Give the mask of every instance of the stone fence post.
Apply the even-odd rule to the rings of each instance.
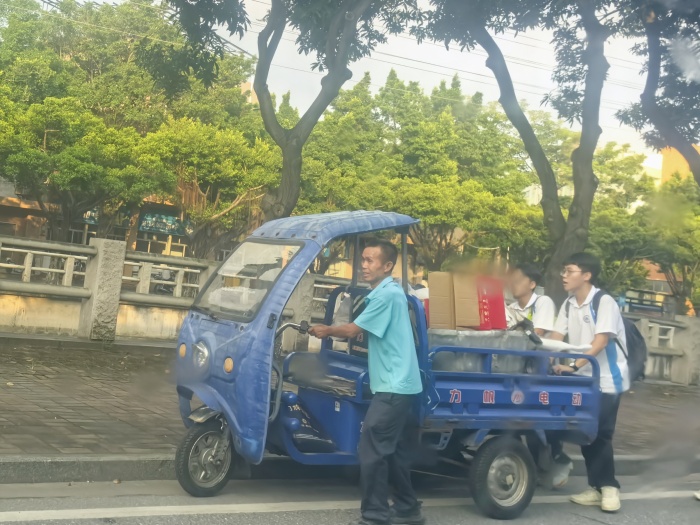
[[[81,307],[78,336],[96,340],[113,341],[115,337],[121,290],[125,255],[126,243],[122,241],[92,238],[89,244],[97,249],[97,254],[88,261],[85,274],[85,287],[91,290],[91,297],[83,302]]]

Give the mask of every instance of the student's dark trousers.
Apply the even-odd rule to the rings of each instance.
[[[603,487],[610,487],[621,488],[615,477],[613,446],[613,439],[621,396],[616,394],[602,394],[600,407],[598,435],[590,445],[582,446],[581,449],[586,465],[589,486],[599,490]]]
[[[412,487],[410,476],[411,457],[417,441],[418,430],[413,413],[415,396],[385,393],[376,393],[372,400],[364,421],[359,446],[359,456],[361,471],[362,517],[369,522],[390,523],[389,482],[393,485],[394,492],[393,496],[394,506],[398,513],[410,512],[417,509],[419,505]]]

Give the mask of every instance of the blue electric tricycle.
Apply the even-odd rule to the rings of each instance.
[[[363,236],[389,230],[402,237],[402,283],[407,283],[407,233],[419,221],[396,213],[356,211],[293,217],[266,223],[241,243],[204,285],[183,324],[179,338],[176,371],[180,411],[188,431],[176,454],[177,477],[183,488],[193,496],[214,496],[227,482],[234,465],[259,464],[268,454],[285,455],[302,465],[357,466],[357,449],[364,416],[371,400],[364,337],[347,342],[341,352],[331,338],[323,341],[319,352],[295,352],[283,358],[275,350],[285,329],[306,332],[307,322],[290,323],[289,298],[321,252],[335,239],[349,239],[354,243],[355,277]],[[542,351],[502,350],[430,344],[423,303],[407,293],[416,351],[425,387],[417,402],[422,446],[429,456],[469,466],[469,492],[482,512],[496,519],[517,518],[530,503],[537,483],[536,464],[524,441],[535,439],[547,442],[545,434],[583,445],[596,437],[600,394],[597,363],[592,359],[593,377],[553,375],[549,371],[550,358],[564,355]],[[354,278],[347,286],[338,286],[328,297],[325,323],[331,324],[339,296],[352,298],[354,315],[360,314],[368,288]],[[433,367],[445,353],[479,358],[479,368],[468,371]],[[493,363],[513,355],[531,360],[528,373],[501,373]]]

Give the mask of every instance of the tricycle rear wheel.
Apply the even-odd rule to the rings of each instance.
[[[470,483],[471,492],[477,506],[484,514],[495,519],[508,520],[518,518],[531,502],[536,486],[536,469],[534,461],[529,451],[521,441],[511,436],[498,436],[488,440],[478,449],[471,466]]]
[[[229,438],[226,434],[228,430],[219,419],[213,419],[201,424],[197,424],[191,427],[176,452],[175,463],[177,479],[184,490],[195,497],[210,497],[219,493],[227,483],[232,465],[233,453]],[[226,446],[226,450],[221,455],[221,449]]]

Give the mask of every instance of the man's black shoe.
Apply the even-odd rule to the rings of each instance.
[[[405,513],[398,513],[395,509],[391,508],[391,525],[424,525],[426,521],[424,516],[422,514],[420,506],[419,508],[413,511]]]

